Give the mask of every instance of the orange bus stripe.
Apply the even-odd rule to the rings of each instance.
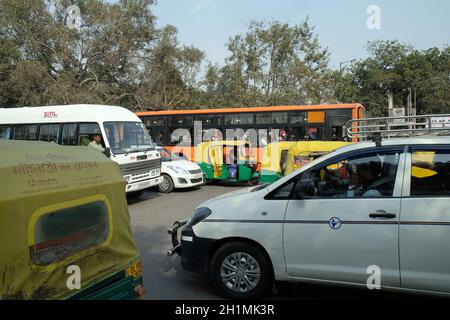
[[[295,106],[274,106],[258,107],[228,108],[200,109],[178,110],[171,110],[140,112],[136,112],[136,115],[140,116],[163,115],[175,115],[198,114],[225,113],[233,113],[256,112],[266,112],[289,111],[319,110],[336,109],[357,109],[364,106],[360,104],[354,103],[356,104],[331,104],[317,105]]]

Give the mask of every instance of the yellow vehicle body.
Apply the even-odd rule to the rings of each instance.
[[[292,145],[289,150],[287,155],[285,168],[284,175],[287,175],[305,165],[316,158],[322,155],[333,151],[338,148],[349,144],[349,142],[331,141],[300,141]]]
[[[286,142],[270,143],[264,148],[261,163],[259,183],[271,183],[288,174],[300,168],[308,162],[321,155],[332,151],[342,146],[349,144],[348,142],[332,141],[300,141],[296,142]]]
[[[142,272],[139,253],[132,235],[125,193],[125,181],[117,164],[106,158],[100,151],[86,147],[65,147],[43,142],[11,141],[0,141],[0,299],[133,299],[136,288],[142,285]],[[79,288],[71,282],[76,272],[79,276]]]
[[[290,142],[278,142],[270,143],[263,149],[261,159],[259,181],[261,183],[271,183],[277,180],[283,176],[284,169],[285,159],[289,150],[296,142],[288,141]]]
[[[253,148],[249,147],[249,143],[245,141],[217,141],[203,142],[196,147],[195,161],[201,168],[207,181],[210,180],[224,180],[238,182],[249,181],[257,177],[257,148]]]

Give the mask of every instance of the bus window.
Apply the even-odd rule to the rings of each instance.
[[[181,125],[193,125],[193,116],[189,116],[177,115],[169,118],[170,125],[178,126]]]
[[[305,128],[303,127],[294,127],[288,129],[289,137],[289,141],[298,141],[305,140],[306,138]]]
[[[145,124],[147,127],[156,126],[164,126],[166,125],[166,121],[165,117],[161,116],[158,116],[154,117],[145,117],[144,122],[145,120]]]
[[[323,131],[324,130],[320,127],[311,127],[307,128],[307,135],[306,140],[324,140]]]
[[[13,138],[15,140],[37,140],[37,125],[19,125],[14,127],[14,131]]]
[[[306,113],[304,112],[299,111],[297,112],[291,112],[290,117],[290,123],[293,124],[304,124],[306,121]]]
[[[225,116],[224,121],[226,125],[232,125],[239,124],[239,118],[237,114],[225,114]]]
[[[250,125],[254,123],[253,117],[254,119],[254,114],[252,113],[241,113],[243,114],[239,114],[239,124],[245,124]]]
[[[59,124],[44,124],[40,126],[39,136],[39,140],[49,142],[58,143],[60,126]]]
[[[83,146],[88,146],[90,142],[92,142],[94,138],[95,134],[101,134],[100,126],[96,123],[82,123],[84,124],[80,124],[80,126],[78,138],[78,145]],[[104,148],[104,139],[102,139],[102,145]]]
[[[11,128],[7,126],[0,126],[0,140],[9,140],[10,138],[10,136]]]
[[[276,112],[272,113],[272,123],[277,124],[286,124],[288,120],[288,113],[286,112]]]
[[[271,113],[257,113],[256,116],[256,124],[268,124],[272,123],[272,117]]]
[[[77,125],[75,124],[65,124],[63,125],[62,138],[62,145],[73,146],[77,145],[77,141],[76,132]]]
[[[222,115],[213,114],[207,115],[196,115],[194,119],[194,121],[201,121],[203,126],[204,125],[208,126],[211,125],[221,125],[222,123]]]

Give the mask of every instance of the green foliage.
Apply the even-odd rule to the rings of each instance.
[[[282,105],[359,102],[365,105],[370,115],[387,115],[387,91],[393,91],[395,107],[404,107],[410,93],[419,113],[450,113],[450,46],[440,50],[436,48],[421,51],[397,41],[371,41],[367,47],[369,57],[355,62],[340,70],[329,68],[329,51],[320,45],[317,35],[307,19],[296,26],[279,22],[252,22],[245,33],[232,36],[227,43],[229,55],[222,66],[205,62],[206,54],[194,47],[179,45],[177,38],[177,29],[169,25],[157,29],[155,25],[156,18],[150,10],[155,0],[122,0],[112,3],[99,0],[78,0],[82,18],[80,28],[68,28],[66,8],[72,4],[72,0],[0,0],[0,106],[13,106],[82,103],[117,104],[133,110],[149,110],[230,106]]]
[[[341,86],[346,88],[338,98],[342,101],[356,101],[365,105],[370,114],[374,116],[387,116],[387,93],[390,89],[394,94],[394,108],[406,107],[408,95],[411,91],[412,102],[417,108],[417,114],[436,113],[450,113],[450,46],[442,50],[436,48],[420,51],[395,41],[377,41],[369,43],[368,48],[370,56],[366,59],[355,62],[345,74],[340,79]]]

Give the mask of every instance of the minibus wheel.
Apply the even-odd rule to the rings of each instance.
[[[273,278],[269,261],[260,249],[250,244],[243,242],[230,242],[223,245],[217,250],[212,259],[209,270],[210,274],[210,278],[214,286],[219,292],[223,296],[230,299],[257,299],[270,291],[272,287]]]
[[[158,185],[159,192],[164,193],[168,193],[172,192],[174,188],[174,184],[172,179],[169,175],[165,174],[163,174],[163,179],[162,183]]]

